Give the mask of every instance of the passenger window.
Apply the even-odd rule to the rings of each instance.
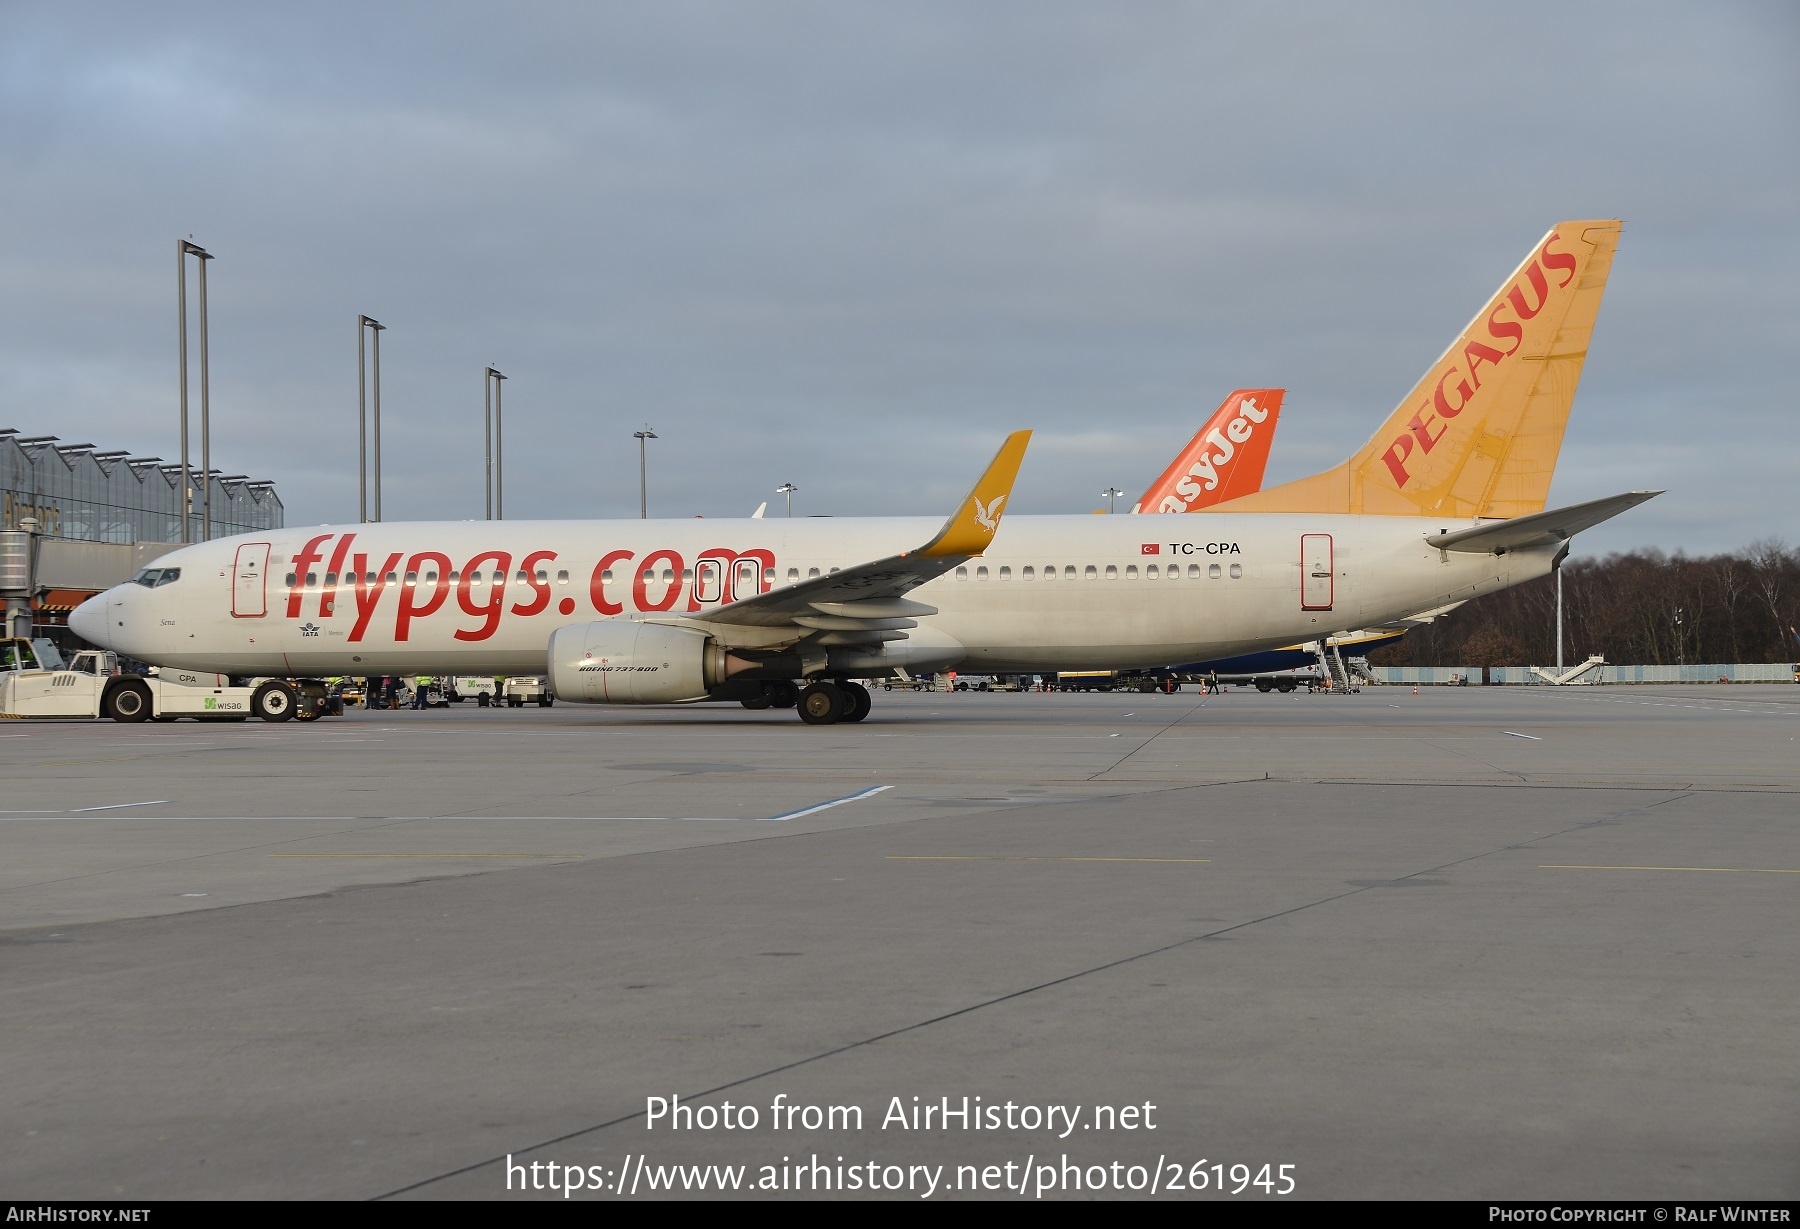
[[[535,580],[540,583],[547,582],[547,571],[540,569],[535,572]]]
[[[614,572],[610,569],[604,569],[601,575],[603,582],[611,582],[614,578]]]
[[[771,587],[776,583],[777,575],[775,568],[765,568],[762,573],[762,583],[765,588]]]
[[[674,579],[674,575],[671,569],[665,568],[662,571],[662,580],[664,584],[671,583]]]
[[[968,569],[964,566],[960,566],[955,569],[955,579],[958,581],[964,581],[968,580]]]
[[[1230,564],[1230,575],[1232,579],[1241,579],[1243,575],[1242,565],[1237,563]]]
[[[524,585],[528,583],[528,577],[526,571],[520,570],[515,573],[515,584]]]
[[[1137,565],[1128,565],[1126,571],[1126,578],[1134,580],[1138,578],[1138,570]]]
[[[1076,578],[1076,569],[1075,565],[1065,565],[1064,570],[1064,579],[1072,580]]]
[[[998,573],[998,578],[1002,581],[1006,581],[1011,579],[1011,570],[1010,566],[1000,566]]]
[[[329,571],[326,574],[326,585],[335,585],[337,581],[337,573]]]
[[[1098,578],[1098,572],[1095,565],[1085,565],[1084,574],[1085,579],[1092,580]]]
[[[392,572],[385,573],[385,583],[396,583],[397,579],[396,573]],[[312,583],[312,574],[309,574],[309,584]]]
[[[478,585],[482,583],[482,572],[478,570],[472,570],[469,574],[469,580],[472,585]],[[372,576],[369,578],[372,580]]]
[[[459,571],[453,570],[448,575],[448,581],[453,584],[460,582],[461,575]]]
[[[976,570],[976,579],[979,581],[985,581],[989,579],[988,570],[987,566],[978,566]]]
[[[294,587],[297,577],[295,573],[287,573],[285,579],[286,585],[290,588]],[[136,583],[145,584],[152,583],[143,578],[148,575],[146,573],[141,573]]]
[[[1209,565],[1208,570],[1208,575],[1210,579],[1219,579],[1221,576],[1221,569],[1220,564],[1214,563]]]
[[[317,585],[318,581],[317,573],[309,572],[306,577],[306,583],[308,587],[313,587]],[[168,583],[168,573],[165,571],[163,578],[159,579],[158,586]]]
[[[808,568],[808,579],[819,578],[820,573],[818,568]]]
[[[409,571],[405,573],[405,584],[409,586],[416,586],[418,577],[416,571]]]
[[[789,583],[797,582],[799,578],[799,568],[791,567],[787,569],[787,579]]]
[[[1157,564],[1147,565],[1146,572],[1146,578],[1150,580],[1156,580],[1160,578],[1160,572]]]
[[[1023,566],[1021,576],[1022,580],[1028,581],[1033,580],[1035,575],[1033,566]]]
[[[1189,564],[1187,571],[1188,578],[1193,579],[1199,578],[1200,574],[1200,569],[1198,564]]]
[[[1116,565],[1107,565],[1105,569],[1105,578],[1111,580],[1118,578],[1118,570]]]
[[[691,582],[693,573],[692,574],[692,569],[684,568],[682,571],[682,579],[684,583]]]
[[[557,583],[560,585],[567,585],[569,582],[569,574],[567,570],[559,570],[557,574]]]

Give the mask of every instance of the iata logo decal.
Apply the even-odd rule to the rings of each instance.
[[[1221,466],[1226,466],[1237,454],[1239,448],[1249,442],[1257,424],[1265,422],[1270,414],[1267,410],[1257,406],[1252,395],[1240,399],[1236,416],[1222,428],[1214,427],[1207,432],[1205,442],[1210,445],[1190,467],[1187,475],[1177,484],[1174,495],[1164,496],[1159,509],[1164,513],[1186,512],[1203,491],[1210,492],[1218,488],[1222,480]]]
[[[1405,431],[1393,439],[1381,457],[1398,487],[1404,489],[1412,475],[1406,464],[1416,450],[1427,455],[1449,429],[1449,421],[1459,416],[1483,383],[1482,364],[1496,368],[1485,375],[1490,379],[1505,361],[1519,349],[1524,340],[1524,325],[1542,312],[1554,290],[1566,289],[1575,278],[1579,264],[1575,255],[1550,249],[1561,237],[1553,232],[1528,264],[1520,279],[1505,290],[1503,300],[1489,310],[1485,321],[1487,337],[1506,346],[1503,350],[1465,333],[1461,353],[1427,380],[1433,390],[1412,416]],[[1553,288],[1545,270],[1563,272]]]
[[[310,622],[301,626],[300,630],[303,637],[314,638],[318,637],[320,633],[320,627]]]

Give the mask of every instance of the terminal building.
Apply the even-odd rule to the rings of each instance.
[[[52,435],[25,436],[13,428],[0,428],[0,549],[10,556],[0,562],[0,583],[18,591],[2,595],[14,609],[29,604],[33,636],[47,636],[68,648],[67,612],[92,595],[127,579],[149,560],[193,541],[282,528],[285,511],[271,481],[212,471],[203,482],[197,465],[190,468],[188,490],[182,491],[181,464],[132,455],[129,450],[100,451],[93,443],[64,443]]]

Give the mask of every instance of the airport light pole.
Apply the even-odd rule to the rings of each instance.
[[[786,514],[789,519],[792,515],[792,496],[798,489],[794,484],[788,482],[777,488],[775,493],[783,493],[786,497]]]
[[[1114,487],[1110,487],[1102,492],[1103,496],[1108,499],[1108,513],[1110,514],[1116,510],[1116,499],[1125,493]]]
[[[502,382],[508,378],[491,365],[485,369],[484,382],[485,415],[484,419],[487,441],[486,466],[487,520],[503,519],[503,473]]]
[[[1556,649],[1555,654],[1557,671],[1560,675],[1564,667],[1563,577],[1561,564],[1556,564]]]
[[[374,410],[373,448],[374,460],[374,521],[381,521],[381,481],[379,333],[387,328],[372,317],[358,314],[359,501],[359,522],[369,523],[368,479],[369,475],[367,398],[368,388],[365,360],[365,341],[373,336]]]
[[[648,425],[644,429],[633,434],[640,444],[640,519],[647,519],[647,440],[659,438]]]
[[[210,470],[209,389],[206,262],[214,257],[190,240],[178,240],[179,379],[181,540],[184,544],[192,541],[192,517],[188,397],[188,319],[186,286],[187,258],[191,255],[198,259],[201,389],[202,471]],[[201,499],[205,517],[203,536],[210,539],[210,481]]]

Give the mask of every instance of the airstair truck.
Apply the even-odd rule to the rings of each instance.
[[[50,646],[16,638],[0,640],[0,718],[95,718],[106,716],[121,722],[139,722],[147,719],[172,720],[184,717],[216,721],[245,721],[252,714],[252,688],[232,685],[227,676],[168,669],[155,676],[121,675],[114,653],[89,650],[78,653],[66,669]]]

